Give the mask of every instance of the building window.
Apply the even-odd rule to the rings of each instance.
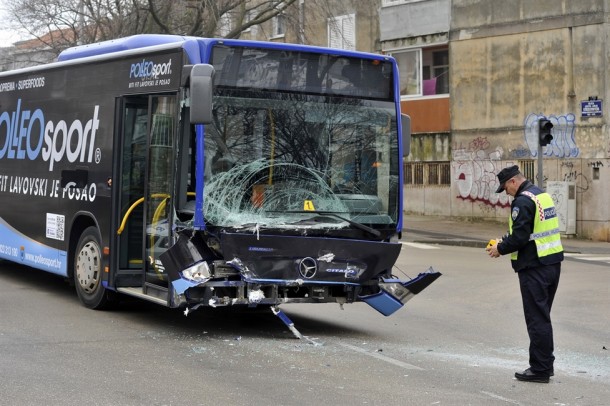
[[[404,179],[403,180],[404,184],[408,185],[412,185],[414,181],[413,178],[413,173],[412,164],[408,163],[404,163],[403,168],[403,175]]]
[[[285,16],[282,14],[278,14],[278,15],[274,17],[272,21],[273,25],[273,37],[283,37],[285,34],[285,28],[286,30],[285,23]]]
[[[337,48],[349,50],[355,50],[355,14],[350,14],[348,15],[339,16],[328,19],[328,46],[332,48]]]
[[[421,69],[421,49],[411,50],[391,53],[397,61],[399,67],[400,79],[400,92],[401,96],[422,96]]]
[[[406,185],[447,186],[451,184],[450,166],[450,162],[409,162],[404,164],[404,184]]]
[[[432,79],[435,81],[434,94],[449,94],[449,58],[448,49],[442,49],[437,51],[433,50],[424,53],[424,69],[428,68],[429,76],[423,78],[424,80],[428,79]],[[426,65],[426,55],[431,62],[429,66]]]
[[[535,182],[535,160],[518,160],[517,164],[518,164],[521,173],[528,179],[533,182]]]
[[[413,166],[413,184],[418,185],[423,185],[424,183],[424,164],[422,163],[414,163]]]
[[[447,45],[440,46],[393,51],[389,53],[395,57],[399,66],[401,96],[406,97],[431,96],[432,95],[449,94],[449,54]]]

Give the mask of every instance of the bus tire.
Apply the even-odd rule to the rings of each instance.
[[[78,242],[74,256],[74,266],[73,275],[77,293],[80,300],[86,307],[94,309],[101,309],[106,308],[109,304],[109,293],[102,284],[103,267],[102,258],[102,252],[99,233],[96,227],[88,227],[81,235]]]

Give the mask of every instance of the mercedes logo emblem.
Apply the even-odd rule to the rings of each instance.
[[[310,257],[307,257],[300,260],[298,266],[300,275],[306,279],[310,279],[314,277],[317,271],[318,266],[316,260]]]

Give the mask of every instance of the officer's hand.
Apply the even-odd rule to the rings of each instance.
[[[498,252],[497,247],[498,242],[494,240],[491,240],[488,245],[487,244],[486,250],[490,257],[497,258],[501,256],[502,255]]]

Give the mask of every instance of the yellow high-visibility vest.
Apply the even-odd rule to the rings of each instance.
[[[554,203],[551,197],[548,193],[542,193],[537,195],[525,190],[522,194],[532,199],[536,206],[537,212],[535,218],[533,231],[530,237],[530,241],[535,241],[537,249],[537,254],[539,258],[562,252],[563,248],[561,243],[559,227],[559,223],[555,208]],[[509,218],[509,231],[512,233],[513,220],[511,215]],[[518,252],[516,251],[511,254],[511,260],[517,260],[518,256]]]

